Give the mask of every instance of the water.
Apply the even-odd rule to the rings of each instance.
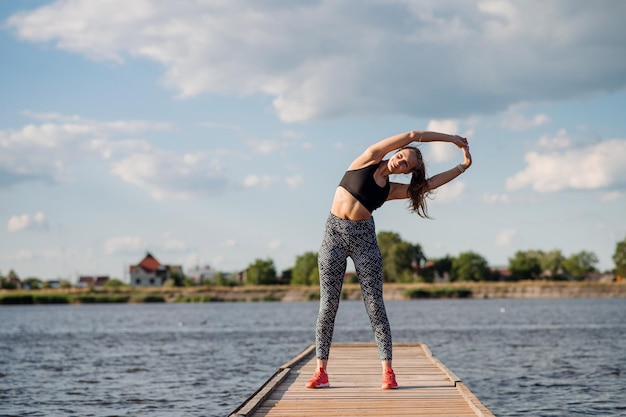
[[[313,342],[317,302],[299,303],[232,303],[48,306],[0,307],[0,416],[223,416],[228,414],[267,379],[277,368]],[[498,416],[626,416],[626,299],[586,299],[508,300],[439,300],[387,302],[395,342],[423,342]],[[335,331],[335,342],[372,341],[372,335],[362,302],[342,300]]]

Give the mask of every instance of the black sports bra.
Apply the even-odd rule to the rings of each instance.
[[[374,178],[374,173],[382,161],[377,164],[375,164],[354,170],[350,170],[346,171],[339,184],[358,200],[362,204],[367,208],[370,213],[383,205],[389,195],[390,187],[389,179],[387,178],[386,184],[382,187],[377,184]]]

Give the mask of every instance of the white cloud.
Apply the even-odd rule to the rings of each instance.
[[[459,129],[459,121],[452,119],[443,119],[437,120],[433,119],[428,122],[426,130],[430,131],[441,132],[451,134],[457,134]]]
[[[250,174],[243,179],[242,186],[250,188],[255,187],[266,188],[276,184],[282,183],[278,177],[267,175],[262,175]],[[294,175],[287,177],[282,181],[290,188],[295,189],[301,188],[304,184],[304,180],[301,175]]]
[[[70,181],[74,179],[76,168],[82,164],[103,161],[108,167],[110,173],[124,181],[147,192],[154,200],[188,200],[216,194],[225,189],[227,181],[223,174],[217,150],[213,158],[203,152],[189,152],[180,154],[173,151],[156,149],[148,140],[127,138],[126,135],[166,131],[172,129],[168,123],[137,120],[98,121],[85,119],[78,116],[66,116],[56,113],[41,114],[28,112],[31,117],[47,120],[44,124],[26,126],[18,130],[0,130],[0,185],[30,180],[40,180],[48,182]]]
[[[458,156],[458,149],[456,146],[443,142],[433,142],[428,144],[425,150],[427,153],[426,160],[438,163],[448,161]],[[459,121],[451,119],[443,119],[441,120],[430,120],[427,126],[426,130],[451,134],[457,134],[459,130]]]
[[[523,110],[528,106],[525,102],[522,104],[518,104],[512,105],[502,114],[501,125],[505,128],[516,131],[525,130],[543,125],[550,121],[548,115],[541,113],[528,117],[523,114]]]
[[[280,249],[282,246],[282,242],[278,239],[274,239],[268,243],[268,247],[273,250]]]
[[[38,212],[31,216],[32,215],[27,214],[15,215],[10,218],[8,222],[7,230],[10,232],[16,232],[24,230],[40,230],[48,228],[48,224],[44,214],[42,212]]]
[[[30,251],[25,249],[21,249],[16,252],[12,254],[2,255],[0,255],[0,260],[8,261],[13,262],[27,261],[33,259],[34,257],[33,253]]]
[[[302,176],[300,175],[296,175],[294,176],[288,177],[284,180],[290,188],[296,189],[302,187],[304,184],[304,180]]]
[[[450,203],[459,200],[465,189],[467,185],[462,181],[455,181],[446,184],[441,187],[437,188],[434,195],[437,202],[446,203]]]
[[[202,127],[218,129],[224,130],[239,131],[241,130],[241,127],[234,125],[229,125],[220,123],[212,122],[201,122],[197,124]]]
[[[25,112],[31,117],[46,121],[41,124],[30,124],[18,129],[8,129],[0,130],[0,185],[16,183],[21,181],[38,180],[48,182],[64,182],[73,180],[75,167],[90,159],[109,159],[120,153],[146,146],[146,142],[134,140],[116,141],[119,136],[170,129],[166,123],[135,120],[119,121],[99,121],[84,119],[78,116],[66,116],[56,113],[39,113]]]
[[[624,89],[626,61],[616,60],[626,39],[622,18],[626,13],[626,3],[607,0],[584,2],[530,0],[522,2],[505,1],[455,2],[398,0],[389,2],[309,2],[283,3],[278,7],[272,2],[162,2],[151,0],[93,2],[89,0],[59,0],[33,10],[14,14],[4,23],[19,39],[50,44],[98,60],[149,59],[164,66],[164,83],[182,98],[205,93],[269,95],[281,120],[296,121],[353,113],[368,114],[402,113],[429,118],[448,114],[460,117],[505,109],[515,103],[589,96],[594,93]],[[546,122],[543,114],[509,121],[509,126],[531,126]]]
[[[34,112],[29,110],[25,110],[20,113],[27,117],[38,120],[49,121],[77,122],[79,122],[82,118],[78,115],[66,115],[56,112],[48,112],[44,113],[40,112]]]
[[[517,230],[513,229],[506,229],[499,232],[496,238],[496,245],[500,247],[506,246],[510,245],[517,234]]]
[[[246,187],[267,187],[277,182],[277,179],[271,176],[260,176],[252,174],[244,178],[243,185]]]
[[[227,181],[219,169],[209,162],[200,164],[208,159],[202,153],[180,155],[173,152],[149,148],[143,152],[130,154],[122,159],[112,162],[110,172],[125,182],[144,190],[155,200],[189,200],[222,192],[226,186]]]
[[[547,150],[545,154],[538,151],[528,152],[525,156],[527,167],[521,172],[507,179],[506,186],[509,191],[527,187],[539,192],[554,192],[566,189],[594,189],[607,188],[623,184],[626,178],[626,140],[620,139],[614,139],[583,147],[553,150]]]
[[[569,148],[573,146],[573,141],[570,137],[565,129],[560,129],[554,137],[548,135],[544,135],[539,139],[538,146],[543,149],[550,150],[554,150],[565,149]]]
[[[609,202],[616,201],[622,198],[623,194],[622,192],[618,191],[611,191],[613,192],[608,192],[603,195],[602,194],[601,201],[605,202]]]
[[[234,239],[228,239],[220,244],[220,246],[225,247],[234,247],[237,245],[237,241]]]
[[[302,139],[302,134],[298,132],[291,130],[286,130],[281,133],[282,138],[283,137],[289,139],[299,140]]]
[[[162,242],[161,246],[164,251],[177,252],[184,251],[188,248],[187,247],[186,243],[180,240],[172,238],[167,238]]]
[[[449,143],[443,142],[432,142],[428,144],[426,150],[427,154],[425,157],[426,161],[437,163],[445,162],[459,156],[459,148]]]
[[[104,244],[104,250],[107,255],[112,255],[120,253],[135,253],[146,248],[146,244],[141,238],[134,236],[122,236],[120,237],[115,237],[107,239]]]
[[[256,153],[265,154],[271,154],[286,148],[286,144],[278,141],[272,140],[250,140],[246,142]]]
[[[483,197],[483,201],[484,201],[489,204],[506,203],[510,202],[509,201],[509,196],[506,194],[485,194]]]

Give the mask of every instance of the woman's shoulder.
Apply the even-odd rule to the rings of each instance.
[[[354,170],[366,168],[375,165],[379,165],[383,158],[379,156],[372,152],[368,149],[360,155],[352,162],[348,168],[348,170]]]

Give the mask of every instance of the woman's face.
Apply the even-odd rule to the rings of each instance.
[[[422,161],[419,161],[416,152],[409,149],[402,149],[394,154],[388,161],[388,169],[394,174],[407,174],[414,170],[418,165]]]

